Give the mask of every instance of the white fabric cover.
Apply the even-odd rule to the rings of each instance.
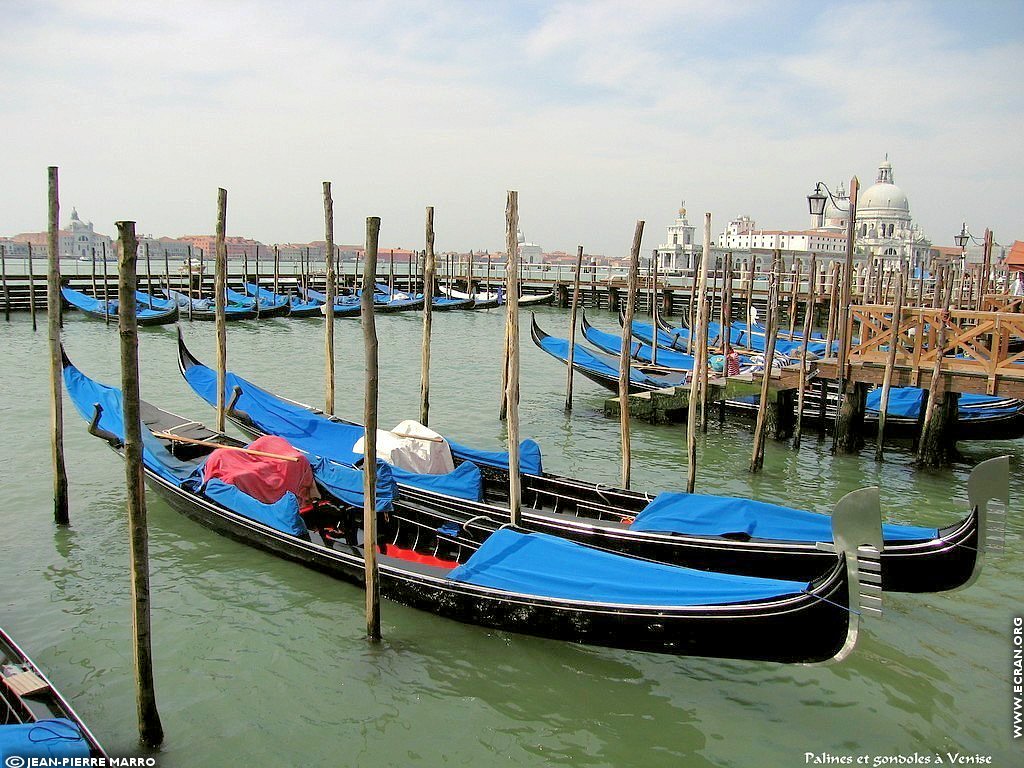
[[[449,445],[440,435],[414,420],[407,420],[400,423],[391,431],[377,430],[377,442],[376,449],[377,457],[391,464],[418,474],[445,474],[454,470],[455,466]],[[357,453],[364,453],[364,438],[360,438],[352,449]]]

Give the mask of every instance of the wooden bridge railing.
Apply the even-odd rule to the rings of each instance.
[[[999,377],[1024,381],[1024,351],[1010,352],[1011,340],[1024,338],[1024,315],[1016,313],[922,308],[906,308],[901,314],[898,325],[893,322],[892,308],[882,305],[855,305],[851,307],[847,338],[856,339],[857,344],[851,344],[848,359],[852,364],[865,363],[884,366],[887,361],[889,345],[896,339],[897,349],[895,364],[897,368],[908,368],[915,372],[919,384],[923,374],[932,370],[936,362],[938,329],[945,324],[946,338],[942,353],[941,372],[983,377],[987,380],[986,389],[989,394],[995,394]]]

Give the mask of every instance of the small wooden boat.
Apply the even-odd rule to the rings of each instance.
[[[171,290],[166,292],[170,298],[177,303],[181,317],[199,321],[216,321],[215,301],[208,299],[190,299],[187,295]],[[226,321],[248,320],[255,319],[257,315],[254,307],[227,302],[225,306],[225,315]]]
[[[144,326],[150,326],[174,323],[178,320],[178,306],[173,302],[136,290],[136,312],[138,324]],[[61,286],[61,293],[65,303],[91,317],[103,320],[108,319],[116,323],[118,315],[117,291],[112,292],[114,297],[107,301],[77,291],[66,286]]]
[[[543,471],[539,445],[526,439],[520,448],[524,527],[610,550],[664,562],[717,571],[792,579],[809,579],[822,571],[832,539],[827,515],[739,498],[668,492],[658,494],[622,489]],[[969,511],[964,518],[940,529],[892,523],[883,525],[882,585],[885,590],[913,592],[944,591],[970,585],[981,573],[987,548],[1001,548],[1008,500],[1009,459],[1004,456],[981,463],[972,471],[967,488]],[[362,426],[275,395],[228,371],[226,387],[229,420],[250,435],[277,434],[306,451],[348,464],[360,459],[351,448],[363,434]],[[447,440],[458,472],[478,468],[483,479],[473,488],[466,476],[420,475],[391,468],[403,498],[452,510],[466,510],[498,521],[508,515],[508,453],[501,451],[483,451]],[[179,335],[179,367],[189,386],[208,404],[216,404],[216,374],[190,354]],[[989,509],[990,500],[1002,502],[1002,509]]]
[[[396,497],[381,517],[379,588],[383,598],[462,622],[567,641],[664,653],[807,663],[843,658],[851,652],[857,640],[861,578],[857,548],[881,547],[876,488],[850,493],[835,514],[838,547],[828,558],[824,572],[811,581],[775,580],[699,571],[609,553],[543,534],[523,532],[466,512],[434,510]],[[289,491],[276,502],[260,502],[233,485],[204,476],[204,466],[214,446],[242,447],[238,440],[144,403],[144,471],[149,486],[183,514],[220,533],[347,581],[364,582],[363,542],[357,529],[363,514],[337,498],[328,524],[307,526],[299,514],[297,497]],[[88,379],[65,358],[64,377],[68,394],[94,434],[122,454],[123,428],[120,391]],[[314,474],[324,494],[333,486],[323,484],[335,471],[362,474],[316,458]],[[260,474],[274,471],[268,463]]]
[[[500,302],[500,294],[496,292],[490,292],[486,291],[469,293],[455,289],[452,285],[444,285],[441,289],[443,295],[454,300],[467,300],[471,302],[469,308],[474,310],[489,309],[498,307]]]
[[[26,758],[46,758],[56,760],[67,760],[66,765],[79,764],[70,762],[73,758],[104,758],[106,754],[96,739],[70,705],[36,665],[5,631],[0,628],[0,762],[12,767],[26,765]],[[49,765],[61,765],[59,761]]]

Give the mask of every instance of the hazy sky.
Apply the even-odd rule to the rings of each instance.
[[[774,2],[707,0],[556,2],[223,2],[216,0],[0,0],[0,126],[0,235],[46,228],[46,166],[59,165],[63,224],[73,207],[109,234],[116,219],[135,219],[140,233],[172,236],[213,232],[217,187],[229,190],[228,231],[270,243],[323,238],[322,180],[333,181],[337,242],[362,243],[366,215],[382,217],[381,246],[423,247],[424,206],[434,205],[438,249],[503,249],[506,190],[517,189],[524,235],[549,250],[574,248],[617,256],[628,252],[636,219],[646,219],[645,250],[660,244],[682,198],[699,233],[705,211],[711,211],[715,235],[736,215],[749,214],[764,228],[802,228],[809,220],[805,198],[816,180],[871,183],[886,152],[917,220],[934,243],[948,245],[964,219],[978,235],[989,225],[1003,244],[1024,237],[1020,188],[1023,173],[1022,2]]]

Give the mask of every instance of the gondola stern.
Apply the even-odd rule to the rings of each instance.
[[[871,615],[882,617],[881,554],[884,548],[882,532],[879,491],[878,487],[866,487],[846,494],[836,505],[832,515],[834,549],[843,555],[846,569],[848,597],[847,608],[849,612],[845,642],[832,658],[823,663],[837,663],[847,658],[856,646],[860,631],[860,618]]]
[[[968,587],[976,581],[982,572],[986,553],[999,554],[1003,552],[1005,538],[1006,518],[1009,507],[1009,456],[1005,455],[981,462],[972,470],[968,480],[968,502],[973,514],[977,516],[978,533],[977,538],[977,552],[973,569],[970,576],[960,588]],[[1001,502],[1001,508],[990,508],[990,502]]]

